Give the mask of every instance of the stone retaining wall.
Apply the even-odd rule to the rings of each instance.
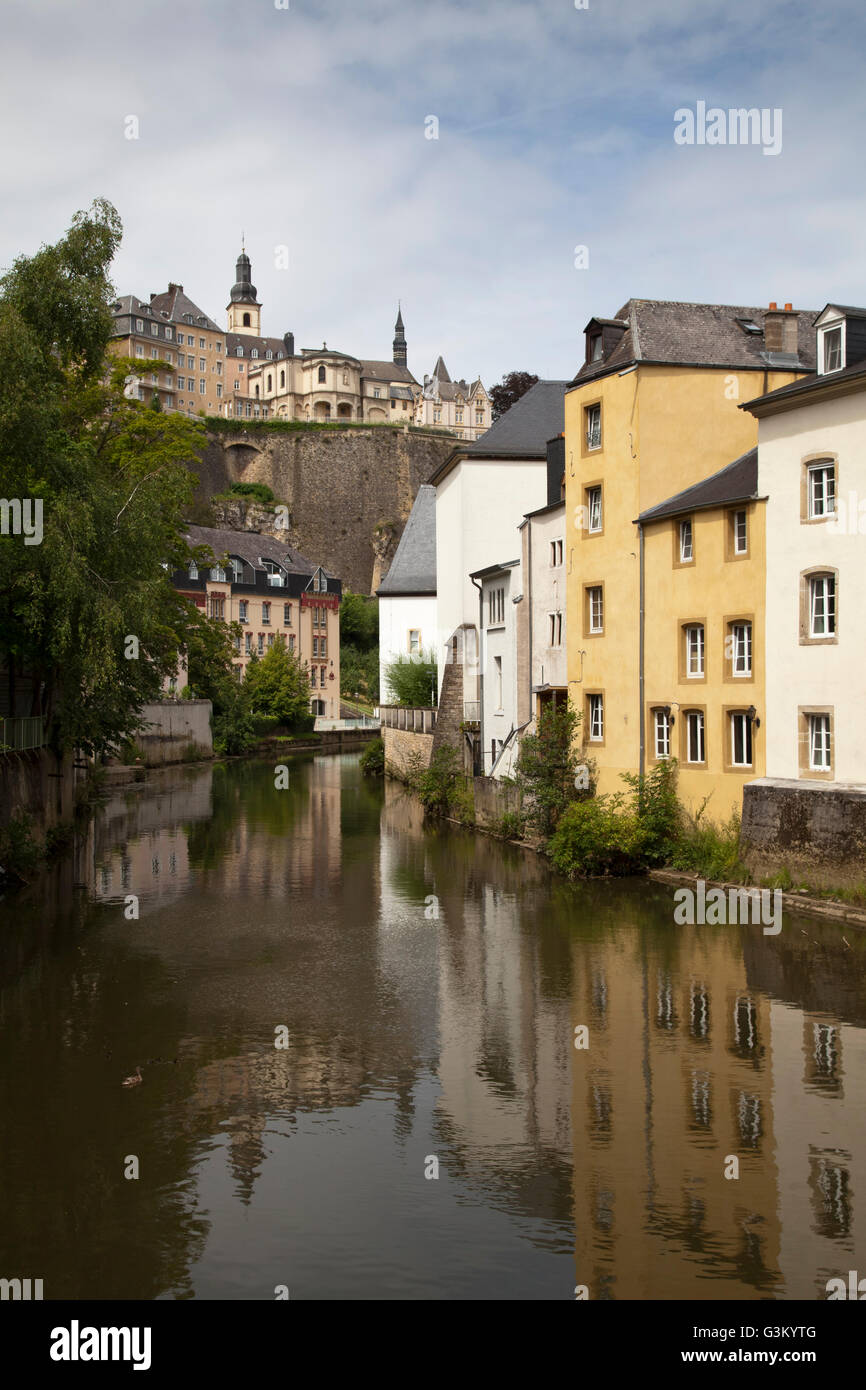
[[[756,879],[767,878],[787,868],[793,879],[821,888],[845,888],[866,883],[866,786],[763,778],[747,784],[744,789],[740,847],[741,857]]]

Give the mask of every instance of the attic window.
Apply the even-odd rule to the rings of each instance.
[[[589,351],[588,360],[591,362],[601,361],[603,357],[603,342],[601,333],[597,332],[589,335]]]
[[[818,336],[818,361],[820,374],[828,374],[841,369],[844,364],[844,324],[838,323],[819,329]]]
[[[759,325],[754,322],[754,320],[747,318],[737,318],[736,321],[745,333],[750,335],[761,334],[762,330]]]

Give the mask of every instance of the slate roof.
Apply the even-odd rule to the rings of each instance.
[[[269,559],[281,565],[287,572],[312,576],[319,567],[308,560],[296,550],[277,540],[259,533],[207,527],[189,524],[186,530],[187,540],[191,546],[208,545],[218,559],[224,554],[236,555],[258,570],[262,570],[261,559]],[[329,577],[334,577],[327,570],[323,571]]]
[[[432,375],[436,379],[441,383],[450,383],[451,379],[443,360],[441,354],[437,359]]]
[[[375,360],[361,359],[361,374],[362,378],[385,382],[402,382],[408,385],[419,385],[408,367],[386,360]]]
[[[565,381],[542,381],[535,384],[480,437],[460,451],[469,454],[500,455],[524,455],[530,457],[546,457],[547,440],[560,434],[564,427],[564,395],[569,383]]]
[[[866,361],[859,361],[848,367],[832,372],[820,374],[813,372],[797,381],[784,386],[742,404],[739,408],[752,412],[753,407],[769,406],[777,402],[782,403],[791,398],[797,398],[819,392],[823,388],[829,388],[838,383],[845,383],[866,376]],[[755,410],[756,415],[764,412]]]
[[[390,568],[377,591],[378,595],[384,597],[400,595],[435,595],[437,591],[436,574],[436,489],[428,484],[421,484]]]
[[[758,469],[758,448],[754,448],[717,472],[640,514],[637,521],[644,523],[655,521],[690,512],[752,499],[757,496]]]
[[[238,347],[244,347],[244,359],[249,358],[251,348],[258,348],[259,358],[264,358],[267,350],[272,350],[275,360],[278,353],[282,353],[283,357],[287,357],[287,350],[283,338],[267,337],[258,337],[253,335],[231,332],[226,334],[226,356],[236,356]]]
[[[763,329],[767,309],[757,307],[629,299],[616,316],[628,325],[620,341],[602,361],[582,364],[570,385],[574,386],[637,362],[761,369],[774,366],[765,351]],[[798,357],[802,369],[811,371],[815,367],[814,310],[800,310],[798,314]],[[758,334],[744,332],[737,319],[753,320],[763,332]],[[777,369],[784,370],[787,362],[774,354]]]
[[[169,290],[156,296],[149,302],[154,315],[166,316],[168,322],[184,324],[184,315],[191,315],[194,323],[186,326],[204,327],[217,333],[222,333],[222,329],[198,306],[186,295],[180,286],[175,285]]]

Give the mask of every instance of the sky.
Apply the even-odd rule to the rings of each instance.
[[[125,237],[112,271],[116,290],[146,299],[173,280],[222,325],[243,234],[268,336],[293,331],[297,347],[327,345],[363,358],[390,358],[397,303],[401,300],[412,372],[420,380],[441,353],[452,376],[494,382],[511,369],[570,379],[584,357],[583,327],[591,316],[613,317],[629,297],[820,309],[827,301],[866,304],[864,192],[866,7],[861,0],[725,0],[508,0],[286,0],[150,0],[146,6],[95,0],[3,0],[1,266],[61,236],[74,212],[105,196],[121,213]],[[677,144],[676,112],[707,107],[781,111],[780,153],[751,144]]]

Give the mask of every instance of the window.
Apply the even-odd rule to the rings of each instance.
[[[563,540],[555,540],[550,542],[550,563],[552,567],[556,567],[562,564],[563,556]]]
[[[135,352],[136,357],[143,358],[144,354],[144,350],[143,346],[139,344],[140,345],[136,345]]]
[[[236,355],[240,358],[244,357],[244,349],[241,345],[236,348]],[[240,367],[239,370],[243,370]]]
[[[488,626],[496,625],[504,623],[504,588],[489,589],[488,596]]]
[[[177,384],[178,390],[182,391],[186,389],[185,381],[185,377],[179,375],[177,379]]]
[[[165,330],[165,336],[167,340],[171,341],[173,338],[173,330],[171,326],[167,326]]]
[[[194,561],[190,563],[188,571],[188,576],[190,580],[198,580],[198,568],[196,562]]]
[[[587,526],[590,533],[602,532],[602,486],[594,486],[586,489]]]
[[[439,423],[441,420],[441,408],[436,407],[433,412],[434,418],[434,423]]]
[[[820,355],[821,369],[823,374],[838,371],[842,366],[842,325],[822,330]]]
[[[821,462],[808,466],[808,519],[816,519],[835,514],[835,463]]]
[[[158,360],[159,356],[159,351],[155,348],[151,348],[151,360]]]
[[[702,678],[705,673],[704,650],[704,628],[702,624],[695,624],[685,626],[685,646],[686,654],[685,671],[688,678]]]
[[[239,621],[245,624],[248,620],[248,600],[241,600],[239,603]]]
[[[178,344],[183,345],[185,341],[184,333],[178,332],[176,340]]]
[[[348,371],[344,369],[342,376],[342,381],[344,386],[347,386],[349,383],[349,378]]]
[[[420,654],[420,645],[421,637],[420,630],[416,629],[410,629],[408,633],[408,650],[411,655]]]
[[[272,632],[267,635],[267,646],[269,650],[273,647],[275,639],[275,634]]]
[[[267,374],[267,380],[266,389],[268,393],[272,393],[272,378],[271,374]]]
[[[731,673],[734,677],[747,678],[752,677],[752,624],[748,621],[731,623],[730,628],[730,649]]]
[[[252,649],[252,633],[248,632],[245,635],[245,653],[247,656],[251,655]]]
[[[686,747],[687,761],[692,764],[705,762],[705,726],[704,715],[702,711],[688,711],[685,716],[686,732]]]
[[[164,354],[164,359],[170,364],[174,365],[174,356],[172,352],[168,352]]]
[[[502,656],[494,656],[494,683],[496,707],[498,711],[503,709],[503,681]]]
[[[603,586],[590,586],[587,590],[588,618],[588,629],[590,633],[603,633]]]
[[[270,624],[270,612],[271,606],[270,602],[262,602],[262,623],[265,625]]]
[[[225,597],[221,594],[211,594],[208,598],[208,616],[215,619],[223,619],[225,608]]]
[[[324,659],[327,655],[327,639],[325,636],[321,636],[319,640],[320,650],[320,657]],[[323,685],[325,676],[323,669],[322,678]]]
[[[288,647],[290,652],[295,652],[295,635],[290,633],[288,643]]]
[[[250,353],[251,357],[256,359],[260,356],[257,348],[252,348]]]
[[[671,718],[668,709],[658,709],[653,712],[653,726],[655,759],[660,760],[670,758]]]
[[[217,384],[216,390],[217,400],[222,398],[222,383]]]
[[[587,450],[593,450],[601,447],[601,404],[597,403],[585,408],[586,446]]]
[[[560,647],[562,642],[562,612],[549,613],[549,645],[552,647]]]
[[[603,354],[603,345],[602,334],[600,333],[594,333],[589,336],[589,345],[588,360],[591,362],[597,362],[602,360]]]
[[[827,638],[836,635],[836,582],[834,574],[810,575],[809,582],[809,635],[813,638]]]
[[[589,739],[593,742],[601,742],[604,738],[604,721],[603,694],[589,694],[588,699],[589,717],[588,721],[589,729]]]
[[[264,634],[260,632],[257,636],[257,651],[259,656],[262,656],[264,652]]]
[[[150,331],[152,336],[158,336],[159,332],[159,326],[155,323],[150,324]]]
[[[315,687],[317,682],[317,672],[318,668],[314,666],[311,666],[310,671],[310,682],[312,687]]]
[[[455,413],[456,415],[456,423],[461,424],[463,423],[463,408],[457,408]]]
[[[142,319],[136,319],[135,324],[137,333],[143,333],[144,328],[144,324]]]
[[[188,369],[195,371],[195,357],[188,355],[186,360]]]
[[[206,349],[206,341],[203,337],[199,337],[199,349]]]
[[[809,769],[820,771],[828,771],[832,768],[830,718],[829,714],[809,714],[808,719],[809,747]]]
[[[323,384],[326,380],[326,370],[324,366],[320,365],[318,369],[318,382]],[[378,390],[374,393],[378,395]]]
[[[283,389],[285,388],[285,370],[283,369],[280,373],[280,388]]]
[[[751,767],[753,759],[752,748],[752,722],[747,712],[738,712],[729,714],[731,746],[731,766],[736,767]]]
[[[213,581],[225,582],[226,578],[225,570],[220,566],[211,566],[210,576]]]
[[[199,382],[199,394],[204,395],[206,391],[206,380],[202,377]]]
[[[738,510],[732,513],[732,531],[733,551],[734,555],[743,555],[747,553],[748,546],[747,523],[747,512],[743,510]]]
[[[679,552],[680,562],[684,564],[693,562],[694,556],[692,519],[687,519],[680,522],[679,527]]]
[[[291,604],[285,602],[284,607],[284,613],[283,620],[284,626],[290,626],[292,621],[291,610]]]
[[[216,352],[221,354],[222,350],[222,343],[218,341],[215,346],[216,348]]]

